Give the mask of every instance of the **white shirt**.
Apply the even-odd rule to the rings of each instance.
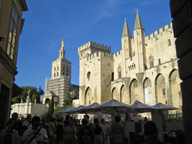
[[[25,120],[22,122],[22,126],[26,126],[28,129],[31,128],[32,128],[32,124],[29,122],[31,121]],[[29,123],[30,123],[30,124],[29,125]]]
[[[35,134],[38,130],[34,130],[31,128],[30,128],[26,130],[23,135],[22,140],[23,142],[24,140],[24,144],[27,144]],[[41,129],[38,133],[33,139],[30,144],[37,144],[38,139],[39,140],[43,140],[44,138],[48,138],[47,133],[45,129],[41,128]]]

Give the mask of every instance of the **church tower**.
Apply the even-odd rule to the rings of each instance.
[[[52,70],[51,79],[46,79],[45,88],[45,93],[49,92],[53,94],[54,94],[55,97],[58,97],[58,100],[56,105],[62,106],[65,98],[68,93],[70,92],[71,78],[71,62],[70,62],[65,58],[64,41],[63,39],[61,43],[61,48],[59,52],[59,58],[56,60],[52,62]]]
[[[146,63],[145,52],[145,31],[138,11],[137,9],[136,21],[135,19],[134,34],[134,53],[133,53],[135,56],[136,69],[136,73],[139,73],[144,71]]]
[[[62,40],[61,44],[61,48],[59,52],[59,58],[55,61],[52,62],[52,79],[62,77],[66,77],[66,80],[67,78],[70,82],[71,80],[71,62],[68,61],[65,57],[64,42],[64,40]]]

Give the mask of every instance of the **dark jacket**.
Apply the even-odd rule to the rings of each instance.
[[[165,144],[165,143],[159,140],[157,136],[152,137],[148,138],[147,137],[146,142],[142,143],[145,144]]]

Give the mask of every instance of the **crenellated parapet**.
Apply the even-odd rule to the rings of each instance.
[[[100,52],[95,52],[87,56],[86,59],[87,61],[91,60],[95,60],[93,59],[97,60],[101,58],[112,58],[112,54],[107,52],[99,51]]]
[[[78,53],[82,52],[80,51],[86,51],[84,50],[91,49],[92,50],[93,49],[95,51],[100,51],[109,52],[110,54],[111,50],[111,47],[109,46],[94,42],[90,41],[89,42],[79,47],[78,48]]]
[[[153,32],[155,33],[152,33],[148,36],[145,37],[145,40],[151,40],[156,39],[157,41],[158,37],[163,37],[164,34],[168,32],[172,33],[173,32],[172,23],[171,23],[169,24],[168,24],[163,27],[162,27],[159,29],[155,31]]]
[[[113,54],[113,58],[114,57],[122,56],[122,50],[118,51],[117,52]]]

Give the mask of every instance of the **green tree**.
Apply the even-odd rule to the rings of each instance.
[[[48,112],[50,116],[53,116],[54,110],[54,100],[52,96],[50,103],[49,101],[49,103]]]
[[[41,102],[40,101],[40,95],[43,95],[44,93],[42,89],[41,90],[41,86],[40,85],[38,90],[36,87],[28,86],[23,86],[25,87],[21,87],[22,91],[21,95],[17,96],[13,98],[12,99],[12,104],[16,103],[20,103],[22,98],[24,103],[25,101],[26,103],[26,99],[28,95],[29,89],[30,91],[30,96],[29,96],[33,103],[35,100],[36,99],[37,99],[37,103]]]
[[[64,100],[64,104],[63,105],[65,106],[72,105],[72,103],[73,99],[70,93],[67,93],[67,94]]]

